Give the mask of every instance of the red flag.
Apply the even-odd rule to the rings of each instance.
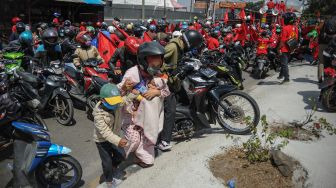
[[[228,13],[228,9],[227,9],[224,15],[224,23],[227,24],[229,19]]]
[[[239,17],[243,20],[245,20],[246,15],[244,9],[241,9],[240,14],[239,12]]]
[[[255,20],[255,13],[253,13],[253,15],[251,19],[253,24],[254,24]]]
[[[112,24],[120,33],[124,35],[125,38],[128,38],[129,36],[124,30],[119,28],[115,23],[112,23]]]
[[[102,68],[109,68],[109,67],[108,63],[111,57],[114,53],[117,48],[113,43],[111,39],[107,36],[106,36],[101,32],[99,32],[98,37],[98,50],[100,54],[100,56],[104,59],[104,63],[99,66]]]
[[[144,32],[143,41],[146,42],[151,42],[152,40],[152,39],[147,32]]]

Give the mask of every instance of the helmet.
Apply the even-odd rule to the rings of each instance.
[[[81,22],[80,25],[82,26],[86,26],[86,23],[85,22]]]
[[[101,28],[107,30],[108,26],[107,23],[103,22],[102,21]]]
[[[188,50],[189,49],[197,48],[201,47],[201,46],[203,42],[203,38],[201,34],[197,31],[193,30],[189,30],[184,33],[183,33],[182,37],[185,44]]]
[[[59,36],[60,37],[64,37],[65,35],[65,29],[64,28],[60,28],[58,32]]]
[[[266,31],[262,31],[261,34],[261,36],[265,37],[266,35],[267,37],[267,32]]]
[[[281,28],[277,28],[276,31],[277,34],[280,34],[281,32]]]
[[[61,14],[56,12],[54,13],[53,14],[54,17],[58,17],[62,15]]]
[[[42,36],[42,40],[45,45],[48,45],[53,46],[57,44],[58,40],[58,34],[56,30],[52,28],[48,28],[50,29],[46,29],[43,33]]]
[[[65,20],[64,22],[64,26],[69,27],[71,26],[71,21],[69,20]]]
[[[174,31],[172,34],[173,38],[176,38],[182,36],[182,33],[179,31]]]
[[[156,31],[156,26],[153,24],[152,23],[149,27],[149,30],[153,32],[154,31]]]
[[[196,16],[194,16],[194,20],[198,20],[198,17]]]
[[[310,38],[316,38],[318,35],[318,33],[315,29],[313,30],[306,35]]]
[[[116,29],[114,26],[109,26],[107,29],[108,32],[110,33],[114,33]]]
[[[70,27],[66,27],[64,30],[64,35],[72,39],[75,35],[74,29],[73,31]]]
[[[13,25],[17,23],[22,21],[21,18],[17,17],[13,17],[12,20],[11,20]]]
[[[237,25],[234,27],[239,28],[241,27],[241,24],[235,24]]]
[[[324,29],[325,33],[329,35],[333,35],[336,34],[336,16],[333,16],[333,17],[327,20],[326,21],[324,24]]]
[[[122,97],[121,98],[120,92],[118,88],[115,84],[107,83],[108,84],[103,85],[100,90],[100,98],[104,100],[103,101],[102,104],[109,110],[113,110],[117,109],[119,104],[123,102]]]
[[[87,26],[86,29],[87,32],[92,34],[93,36],[95,34],[95,30],[94,27],[90,26]]]
[[[218,36],[218,30],[212,30],[210,34],[212,37],[217,38]]]
[[[81,31],[81,32],[77,34],[76,38],[76,42],[77,40],[81,45],[90,46],[91,46],[91,43],[92,39],[87,31]]]
[[[126,29],[129,31],[133,30],[133,25],[131,24],[127,24]]]
[[[93,23],[90,21],[88,21],[86,25],[89,26],[93,26]]]
[[[147,28],[143,26],[139,26],[134,28],[134,33],[135,37],[141,37],[143,35],[143,31],[144,33],[147,29]]]
[[[33,42],[33,37],[31,31],[26,31],[22,32],[19,36],[19,39],[18,39],[21,45],[22,44],[26,46],[31,46]]]
[[[48,28],[48,24],[46,23],[42,23],[41,22],[40,27],[42,30],[46,30]]]
[[[182,22],[182,29],[187,29],[188,27],[188,23],[186,22]]]
[[[296,18],[296,15],[294,13],[290,12],[286,12],[286,13],[282,15],[282,16],[284,20],[284,24],[287,25],[293,24]]]
[[[137,54],[137,51],[140,45],[140,44],[139,40],[135,37],[129,36],[131,37],[128,37],[125,41],[125,46],[127,50],[130,54],[135,55]]]
[[[211,25],[211,21],[208,20],[208,22],[207,20],[205,24],[207,25]]]
[[[23,22],[19,22],[17,23],[16,24],[16,29],[18,34],[22,33],[24,30],[25,32],[26,26]]]
[[[140,69],[141,69],[149,74],[153,76],[154,75],[160,72],[159,68],[149,67],[147,62],[146,57],[151,56],[160,55],[162,59],[162,63],[164,58],[165,50],[163,46],[162,46],[157,42],[146,42],[139,46],[138,51],[138,61]]]
[[[102,24],[101,22],[96,22],[96,26],[97,28],[101,28]]]

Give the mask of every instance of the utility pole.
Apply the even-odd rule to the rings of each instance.
[[[142,20],[145,21],[145,0],[142,0]]]
[[[164,0],[164,16],[166,19],[166,0]]]
[[[215,22],[215,14],[216,4],[216,0],[214,0],[213,3],[213,17],[212,15],[213,19],[213,22]]]
[[[193,9],[192,11],[193,7],[192,9],[193,5],[193,0],[190,0],[190,17],[189,15],[191,21],[192,19],[192,13]]]

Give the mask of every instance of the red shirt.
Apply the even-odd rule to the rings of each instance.
[[[195,21],[194,26],[196,29],[196,30],[200,30],[202,28],[201,23],[200,25],[197,21],[196,23]]]
[[[280,40],[285,43],[281,48],[280,51],[283,52],[288,52],[290,51],[288,45],[286,43],[289,39],[293,38],[297,38],[297,35],[295,27],[292,25],[285,25],[283,28],[281,35]]]
[[[207,46],[209,50],[213,50],[219,48],[219,43],[218,39],[211,37],[209,37],[207,41]]]
[[[273,1],[270,1],[267,3],[268,9],[274,9],[275,7],[275,5]]]
[[[84,26],[80,26],[80,31],[86,31],[86,27]]]
[[[281,4],[280,2],[279,8],[280,12],[285,12],[286,7],[284,2],[282,2]]]
[[[224,37],[224,43],[228,45],[229,44],[233,42],[233,34],[230,33],[228,34]]]
[[[258,40],[257,55],[266,54],[268,53],[267,48],[268,50],[268,46],[272,41],[268,38],[259,38]]]

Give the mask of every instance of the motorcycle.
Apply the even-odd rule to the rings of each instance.
[[[177,101],[175,123],[173,130],[173,138],[186,137],[192,136],[196,129],[211,128],[210,124],[213,124],[219,122],[220,126],[230,133],[237,134],[246,134],[250,133],[252,128],[258,125],[260,114],[259,108],[254,99],[244,92],[238,91],[236,86],[230,85],[219,85],[219,79],[216,78],[217,72],[210,68],[203,65],[198,59],[189,59],[181,63],[182,67],[178,68],[176,73],[171,74],[183,80],[182,89],[177,95]],[[237,103],[241,99],[245,104],[250,106],[249,110],[244,109],[244,105]]]
[[[88,106],[87,113],[89,119],[93,121],[92,111],[96,104],[100,99],[99,95],[100,89],[104,84],[108,83],[108,72],[106,69],[97,67],[101,63],[97,59],[93,58],[86,61],[82,62],[83,68],[83,73],[79,71],[74,69],[73,67],[67,66],[65,68],[64,74],[67,80],[67,89],[71,97],[75,99]]]
[[[10,124],[14,130],[12,132],[11,139],[19,139],[28,144],[23,151],[18,151],[23,154],[24,154],[23,161],[13,166],[17,165],[21,172],[25,174],[24,178],[29,178],[28,182],[37,182],[42,187],[76,187],[80,181],[82,176],[82,168],[78,161],[70,155],[71,149],[51,142],[48,130],[38,125],[15,121]],[[14,152],[16,146],[14,140]]]
[[[19,102],[27,102],[30,106],[32,108],[41,113],[44,112],[48,112],[50,108],[56,118],[57,122],[63,125],[68,125],[72,122],[74,113],[73,104],[71,99],[68,93],[65,88],[66,83],[67,79],[63,75],[63,69],[59,61],[53,61],[55,62],[50,62],[50,66],[42,68],[40,67],[37,68],[33,67],[33,72],[38,75],[35,75],[31,73],[19,71],[14,70],[14,75],[15,79],[11,87],[10,86],[12,94],[16,96]]]
[[[21,67],[24,55],[24,53],[18,52],[5,52],[3,55],[3,59],[0,60],[5,66],[5,70],[6,74],[11,75],[12,75],[14,70],[19,69],[23,70],[22,69]]]
[[[336,54],[329,50],[325,50],[324,52],[323,50],[323,55],[325,58],[326,62],[329,62],[329,67],[328,65],[326,69],[325,67],[325,77],[324,81],[320,84],[319,88],[321,89],[320,98],[320,100],[325,108],[329,111],[332,112],[336,112]]]

